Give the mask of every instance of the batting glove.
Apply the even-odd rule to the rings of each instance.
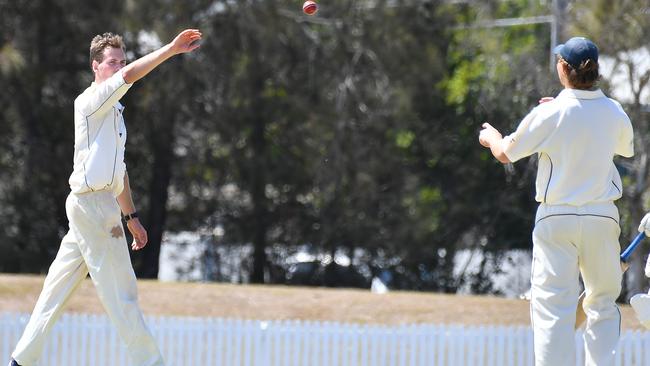
[[[643,218],[640,223],[638,230],[640,232],[644,232],[647,237],[650,237],[650,213],[647,213]]]
[[[650,213],[647,213],[643,218],[640,223],[638,230],[640,232],[644,232],[646,236],[650,237]],[[649,255],[646,261],[645,270],[645,275],[650,278],[650,255]]]

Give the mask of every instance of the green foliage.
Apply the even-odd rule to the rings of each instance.
[[[87,69],[87,46],[78,47],[89,43],[86,34],[94,31],[95,27],[110,28],[114,25],[110,18],[88,20],[84,12],[109,10],[119,17],[119,3],[115,2],[99,6],[62,0],[57,2],[37,1],[0,1],[0,44],[2,48],[2,70],[0,80],[3,90],[0,100],[0,118],[3,122],[0,137],[2,144],[0,148],[0,200],[3,208],[0,213],[0,221],[3,228],[0,234],[0,270],[16,272],[43,272],[56,253],[61,232],[67,227],[64,206],[70,169],[73,141],[72,111],[70,107],[75,95],[87,85],[88,79],[77,78]],[[68,17],[69,8],[79,12],[80,17]]]
[[[552,96],[561,89],[549,67],[550,28],[548,24],[495,27],[485,26],[492,19],[544,15],[550,12],[542,3],[522,0],[461,3],[434,1],[363,2],[348,0],[329,0],[314,18],[303,16],[296,1],[125,1],[89,5],[63,0],[0,2],[0,82],[5,88],[0,104],[4,128],[0,130],[0,224],[0,271],[27,272],[45,271],[67,226],[63,208],[73,147],[71,111],[73,98],[90,82],[86,51],[91,35],[109,30],[124,34],[133,59],[152,49],[143,39],[167,42],[183,27],[201,28],[205,38],[198,52],[170,60],[134,86],[124,99],[129,136],[127,160],[136,203],[152,239],[146,250],[132,255],[139,276],[155,277],[162,232],[224,227],[223,243],[253,243],[256,252],[250,262],[254,281],[286,281],[268,254],[274,245],[293,247],[308,244],[325,251],[364,249],[373,272],[390,267],[398,276],[399,287],[453,292],[463,283],[452,272],[454,253],[465,248],[480,248],[497,256],[505,248],[528,248],[534,208],[533,195],[535,161],[524,161],[502,169],[476,140],[481,123],[488,121],[508,134],[542,96]],[[636,40],[647,39],[642,16],[634,12],[621,22],[604,15],[632,10],[628,3],[602,1],[592,5],[577,1],[584,10],[575,15],[575,24],[593,24],[593,33],[606,40],[604,50],[616,50],[616,36],[605,31],[609,28]],[[493,291],[484,281],[490,273],[481,273],[468,284],[477,291]]]

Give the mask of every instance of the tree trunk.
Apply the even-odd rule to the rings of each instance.
[[[251,279],[251,283],[265,283],[265,270],[267,266],[266,246],[267,220],[268,210],[265,189],[267,183],[266,164],[267,143],[265,135],[266,125],[262,95],[264,88],[264,70],[263,63],[259,58],[259,46],[256,39],[250,39],[250,51],[253,56],[254,60],[251,64],[252,84],[251,94],[253,99],[251,105],[251,116],[254,120],[251,140],[253,152],[252,173],[252,190],[253,218],[252,223],[254,252],[253,257],[253,271]]]
[[[43,85],[43,75],[42,71],[47,63],[43,56],[45,26],[38,22],[34,36],[38,42],[29,49],[27,59],[32,60],[32,72],[24,76],[17,76],[14,80],[15,85],[19,85],[15,101],[20,111],[23,130],[22,142],[25,150],[23,159],[24,165],[19,173],[21,187],[17,187],[15,198],[15,204],[17,208],[17,223],[19,235],[16,239],[18,245],[23,248],[23,258],[16,261],[16,267],[8,270],[18,272],[35,271],[40,261],[28,259],[35,255],[40,255],[45,251],[40,249],[49,244],[39,243],[36,238],[43,236],[35,235],[45,228],[36,228],[40,204],[43,198],[38,196],[43,193],[33,187],[42,186],[40,181],[46,172],[36,168],[49,160],[42,160],[39,153],[44,153],[39,131],[40,113],[42,106],[41,100]],[[50,4],[46,3],[35,4],[38,15],[48,14]],[[43,156],[44,159],[50,156]]]
[[[168,189],[170,184],[172,166],[174,158],[173,149],[175,143],[174,132],[176,115],[169,113],[157,122],[151,133],[153,159],[151,181],[148,195],[149,203],[145,222],[148,233],[149,242],[142,251],[137,273],[139,277],[153,279],[158,278],[160,252],[167,214]]]
[[[254,232],[253,237],[254,250],[253,259],[253,272],[251,282],[256,283],[264,283],[264,276],[267,260],[265,249],[266,249],[266,239],[267,223],[266,218],[267,212],[265,192],[266,180],[265,165],[264,161],[265,157],[266,143],[264,135],[265,127],[265,123],[262,116],[255,116],[258,118],[254,126],[252,141],[254,153],[253,170],[252,194],[253,210],[253,228]]]
[[[171,166],[173,155],[171,151],[172,148],[170,144],[167,148],[159,148],[154,154],[154,162],[152,168],[153,172],[149,195],[149,210],[146,216],[146,220],[149,241],[147,245],[143,250],[138,276],[142,278],[156,279],[158,275],[160,250],[167,214],[166,206],[168,199],[168,189],[171,177]]]

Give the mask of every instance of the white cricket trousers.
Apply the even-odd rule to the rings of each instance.
[[[37,364],[51,328],[60,316],[63,308],[73,293],[89,272],[99,298],[122,340],[124,341],[135,366],[158,366],[163,365],[162,357],[152,336],[146,326],[137,301],[137,284],[121,222],[121,213],[115,197],[109,190],[76,195],[71,193],[66,200],[66,210],[69,222],[69,231],[62,240],[58,254],[51,265],[45,280],[43,288],[27,326],[12,355],[15,360],[23,366],[32,366]]]
[[[582,305],[588,317],[584,333],[585,365],[609,366],[615,364],[615,350],[619,341],[621,316],[615,301],[621,292],[622,271],[619,258],[620,250],[619,237],[620,233],[618,209],[612,202],[578,206],[541,204],[537,211],[533,236],[533,261],[531,277],[531,317],[534,333],[535,366],[576,366],[576,356],[574,323],[579,294],[579,274],[583,278],[586,294]]]

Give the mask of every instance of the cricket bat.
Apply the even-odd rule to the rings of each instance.
[[[629,265],[627,263],[631,255],[641,241],[646,238],[644,232],[640,232],[634,239],[623,252],[620,256],[621,266],[624,273],[628,269]],[[587,317],[582,305],[585,295],[584,290],[579,297],[578,305],[576,311],[576,316],[575,329],[580,328],[586,320]]]

